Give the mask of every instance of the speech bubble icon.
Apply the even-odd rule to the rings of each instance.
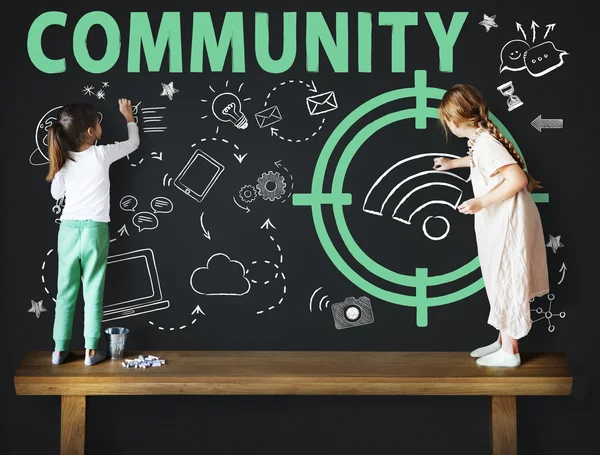
[[[138,229],[140,233],[144,230],[152,230],[158,227],[159,222],[157,218],[153,213],[147,212],[140,212],[133,216],[132,222]]]
[[[530,49],[525,52],[524,59],[528,72],[535,77],[539,77],[551,71],[560,66],[564,63],[563,56],[568,54],[566,51],[557,49],[551,41],[546,41],[530,48]]]
[[[128,195],[122,198],[119,205],[120,205],[121,209],[125,211],[130,211],[134,212],[136,207],[137,207],[138,203],[137,199],[134,196]]]
[[[524,61],[524,55],[530,47],[526,41],[516,39],[511,41],[510,41],[504,45],[500,53],[501,64],[500,67],[500,73],[505,70],[518,71],[525,69],[526,65]]]
[[[152,200],[150,205],[155,214],[158,213],[168,213],[172,212],[173,208],[173,204],[168,198],[164,197],[157,197]]]

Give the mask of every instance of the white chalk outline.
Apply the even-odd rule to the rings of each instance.
[[[464,182],[468,182],[470,179],[465,179],[453,172],[445,171],[432,170],[420,172],[406,178],[394,187],[387,196],[383,202],[379,211],[370,210],[366,208],[370,195],[383,179],[397,167],[407,162],[429,156],[434,157],[438,157],[442,156],[454,158],[460,158],[457,155],[445,153],[426,153],[412,156],[404,159],[396,163],[385,171],[374,183],[367,193],[364,200],[362,208],[364,212],[380,216],[383,216],[383,212],[386,204],[395,192],[405,183],[417,177],[428,174],[441,174],[450,175]],[[406,196],[398,205],[394,211],[394,216],[399,207],[405,200],[406,200]],[[462,190],[457,187],[453,187],[460,191],[462,196]],[[411,215],[407,224],[410,224]],[[423,208],[425,206],[421,206],[417,211]],[[406,221],[400,219],[399,221],[402,221],[406,223]],[[446,186],[454,186],[448,184]],[[412,194],[413,190],[408,194]]]
[[[173,211],[174,207],[173,203],[169,198],[162,196],[158,196],[160,197],[156,197],[151,201],[150,206],[154,213],[154,214],[161,213],[165,214],[170,213]],[[153,206],[154,202],[158,200],[164,200],[170,203],[171,207],[169,211],[159,211],[154,207]]]
[[[392,215],[392,218],[398,221],[402,222],[406,224],[411,224],[412,217],[424,208],[430,205],[437,204],[447,205],[451,207],[456,210],[459,204],[462,197],[463,191],[459,188],[453,185],[443,182],[433,182],[418,186],[412,190],[399,202],[394,211]],[[429,201],[423,204],[413,211],[407,219],[395,217],[396,213],[402,204],[414,193],[420,190],[432,186],[444,186],[452,188],[458,190],[460,194],[459,195],[457,201],[453,204],[447,201],[443,200],[435,200]]]
[[[211,107],[212,112],[215,117],[222,122],[231,123],[238,129],[245,129],[248,127],[249,123],[245,114],[242,110],[242,102],[238,96],[231,92],[222,92],[214,98]],[[228,103],[219,115],[215,112],[215,105],[218,99],[226,95],[229,95],[235,99],[236,102]],[[230,114],[229,112],[225,112],[225,110],[229,111],[229,108],[235,108],[234,113],[239,109],[239,115]],[[227,119],[223,119],[226,114]],[[229,117],[233,119],[232,121]]]
[[[207,195],[223,172],[225,168],[224,166],[206,153],[199,149],[196,149],[185,166],[176,178],[173,183],[177,188],[190,197],[200,203]],[[194,163],[198,157],[201,157],[217,168],[216,172],[201,194],[199,194],[182,182],[182,180],[186,173]]]
[[[136,197],[132,195],[127,195],[122,197],[119,203],[119,207],[124,211],[128,211],[135,212],[135,208],[139,205],[139,203]],[[122,201],[127,198],[133,198],[131,199],[135,200],[135,206],[132,208],[134,209],[129,209],[123,208]]]
[[[142,211],[135,214],[132,218],[132,223],[134,226],[138,228],[138,232],[141,232],[145,230],[152,230],[156,229],[159,225],[159,221],[158,218],[155,213],[150,212],[146,211]],[[148,215],[154,220],[156,220],[156,226],[152,227],[146,227],[136,224],[136,220],[140,218],[145,218],[141,221],[149,221],[145,217]]]
[[[193,291],[201,295],[205,295],[212,296],[216,295],[235,296],[241,296],[246,294],[250,291],[251,287],[251,283],[246,277],[246,269],[242,263],[236,260],[232,260],[229,256],[224,253],[215,253],[207,260],[206,267],[201,267],[197,268],[191,273],[190,278],[190,285]],[[195,289],[193,283],[193,278],[196,272],[200,270],[209,270],[210,266],[209,267],[210,262],[214,257],[219,255],[224,256],[231,262],[237,263],[241,267],[242,271],[242,277],[246,281],[248,285],[248,289],[244,293],[240,294],[224,293],[209,293],[211,294],[201,292]]]
[[[120,319],[166,309],[170,307],[170,302],[167,300],[163,300],[162,290],[160,284],[160,280],[153,250],[149,248],[144,248],[139,250],[113,255],[108,257],[107,266],[112,263],[120,262],[135,259],[144,258],[152,290],[151,296],[145,296],[116,303],[104,305],[104,317],[102,322],[116,319]],[[133,303],[136,304],[114,309],[117,305],[121,306]],[[134,303],[145,300],[150,300],[144,303]],[[138,310],[145,308],[147,309],[141,312]],[[118,317],[112,317],[118,314]],[[162,307],[156,308],[157,305]]]
[[[446,217],[440,216],[428,216],[424,221],[422,227],[423,233],[424,231],[425,236],[432,240],[436,241],[444,239],[448,234],[450,230],[450,224]],[[440,236],[432,236],[428,233],[426,229],[426,225],[429,219],[431,219],[432,218],[437,218],[442,219],[446,224],[446,228],[447,226],[445,233]]]

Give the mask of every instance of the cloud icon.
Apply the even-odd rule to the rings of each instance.
[[[217,295],[240,296],[248,293],[251,286],[250,282],[245,276],[245,267],[238,261],[232,260],[226,255],[222,253],[216,253],[208,259],[206,266],[195,269],[192,273],[190,279],[190,285],[195,292],[202,295]]]

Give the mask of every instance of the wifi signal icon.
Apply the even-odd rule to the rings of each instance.
[[[434,205],[447,205],[456,210],[461,201],[463,190],[459,187],[470,180],[448,171],[440,171],[432,169],[433,158],[443,156],[453,158],[460,158],[455,155],[442,153],[442,154],[427,153],[417,155],[401,160],[389,168],[377,179],[368,192],[363,203],[363,212],[379,216],[391,215],[392,219],[411,226],[413,217],[427,206]],[[422,228],[425,236],[434,241],[441,240],[447,236],[450,230],[450,224],[446,217],[440,216],[429,216],[423,222]],[[433,218],[441,219],[446,225],[446,230],[442,235],[434,236],[429,234],[427,230],[427,222]]]
[[[163,185],[164,187],[171,186],[171,181],[172,183],[173,178],[168,178],[168,173],[166,173],[163,178]]]
[[[330,303],[330,300],[328,300],[329,295],[324,295],[319,299],[318,306],[319,311],[323,311],[323,308],[327,308],[329,303]],[[312,313],[313,305],[313,301],[315,305],[316,308],[316,304],[317,298],[315,298],[318,293],[318,292],[322,290],[322,287],[320,287],[315,290],[311,296],[309,303],[309,309]]]

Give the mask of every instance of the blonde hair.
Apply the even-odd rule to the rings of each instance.
[[[527,190],[530,192],[537,189],[542,188],[541,184],[530,175],[526,169],[524,161],[509,139],[504,136],[488,116],[488,106],[480,92],[474,86],[467,84],[456,84],[445,93],[438,108],[438,115],[447,140],[448,136],[448,122],[451,120],[458,124],[465,124],[469,126],[476,126],[484,128],[488,130],[492,136],[502,143],[521,168],[525,173],[528,179]]]

